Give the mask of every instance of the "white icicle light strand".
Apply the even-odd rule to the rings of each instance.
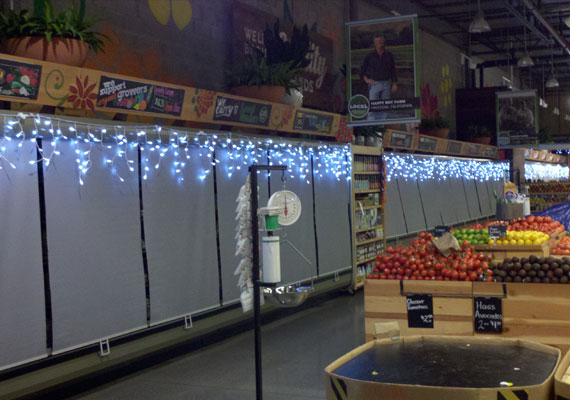
[[[533,162],[527,162],[524,167],[525,171],[525,180],[569,180],[569,167],[557,164],[553,164]]]
[[[136,160],[129,159],[128,150],[139,147],[141,151],[141,172],[143,181],[149,179],[165,164],[164,160],[167,154],[172,154],[172,163],[166,167],[171,168],[174,176],[181,184],[184,180],[184,171],[188,166],[190,148],[199,149],[199,156],[207,158],[210,165],[224,167],[229,179],[237,171],[243,170],[252,164],[288,165],[289,169],[288,173],[290,177],[310,184],[310,169],[311,157],[321,160],[316,176],[330,175],[339,180],[350,180],[351,171],[350,156],[350,147],[345,145],[318,143],[313,144],[278,138],[255,138],[233,133],[211,133],[180,131],[169,127],[151,126],[117,126],[67,120],[38,114],[1,114],[4,123],[0,135],[0,169],[7,166],[15,168],[14,164],[9,161],[7,151],[9,142],[17,143],[18,149],[26,139],[35,142],[41,157],[39,161],[30,155],[29,164],[43,162],[47,168],[60,153],[58,146],[62,141],[70,141],[74,146],[79,185],[83,185],[89,170],[93,167],[90,156],[93,146],[101,146],[110,150],[115,144],[116,152],[112,158],[105,159],[104,163],[122,183],[126,180],[117,173],[116,163],[126,163],[129,173],[136,173],[137,169]],[[211,169],[198,169],[195,176],[200,182],[211,176]],[[227,159],[221,164],[217,150],[225,151]],[[32,132],[25,132],[25,122],[33,120]],[[38,145],[37,138],[44,139],[43,149]]]

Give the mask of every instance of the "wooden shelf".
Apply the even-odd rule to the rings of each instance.
[[[382,237],[378,238],[376,238],[365,240],[367,241],[358,242],[357,241],[356,246],[359,246],[376,242],[381,241],[382,241],[385,239]]]
[[[382,156],[382,148],[380,147],[364,146],[352,145],[351,148],[353,154],[359,155],[363,155],[378,156],[378,157]]]
[[[354,190],[354,193],[357,194],[374,193],[379,193],[383,190],[379,189],[368,189],[366,190],[363,189],[359,190]]]
[[[368,228],[359,229],[354,231],[355,233],[359,233],[371,230],[374,230],[382,227],[384,225],[376,225],[376,226]]]
[[[353,174],[356,175],[380,175],[383,174],[379,171],[353,171]]]
[[[382,205],[375,205],[371,206],[361,206],[363,207],[357,206],[355,208],[355,212],[358,211],[364,210],[368,210],[378,208],[382,208]]]
[[[363,264],[366,263],[373,261],[375,261],[376,260],[378,255],[375,256],[370,258],[369,258],[358,261],[357,260],[357,265]]]

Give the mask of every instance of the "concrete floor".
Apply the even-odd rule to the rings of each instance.
[[[263,326],[262,331],[264,400],[304,400],[325,399],[325,385],[324,368],[331,362],[364,342],[364,325],[363,292],[359,291],[355,296],[342,295],[308,309]],[[99,400],[120,399],[154,400],[160,399],[213,400],[250,400],[255,398],[255,379],[253,330],[236,336],[217,344],[157,365],[90,391],[74,396],[73,399]]]

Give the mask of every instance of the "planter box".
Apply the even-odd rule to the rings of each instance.
[[[526,341],[497,338],[477,338],[430,336],[415,336],[381,339],[366,343],[333,362],[325,368],[327,400],[386,399],[431,400],[435,399],[450,400],[480,400],[517,399],[550,400],[554,392],[554,376],[560,361],[560,351],[552,347]],[[437,356],[437,364],[426,368],[426,363],[436,363],[429,356],[435,349],[443,349],[442,357]],[[512,381],[512,387],[500,387],[501,381]],[[514,365],[522,367],[519,372],[513,373]],[[497,355],[496,359],[489,359],[489,351]],[[462,382],[462,377],[469,374],[469,381]],[[474,383],[475,387],[469,387],[466,383]],[[487,367],[490,361],[494,364],[492,368]],[[432,386],[432,381],[442,386]],[[418,368],[414,369],[414,362],[418,364]],[[508,357],[515,352],[515,358]]]

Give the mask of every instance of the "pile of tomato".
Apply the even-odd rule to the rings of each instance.
[[[509,221],[507,228],[508,230],[521,231],[539,231],[552,236],[553,233],[561,233],[565,231],[565,227],[558,221],[553,221],[551,217],[547,216],[544,217],[540,216],[529,216],[527,217]]]
[[[552,251],[552,254],[557,255],[570,255],[570,238],[569,236],[565,236],[561,238],[561,239],[556,245]]]
[[[442,255],[433,243],[431,234],[422,232],[419,237],[406,246],[386,247],[386,255],[378,255],[373,272],[368,275],[368,279],[422,280],[486,281],[493,282],[493,271],[488,267],[494,256],[480,252],[476,252],[468,241],[463,241],[460,250],[454,252],[447,257]]]

